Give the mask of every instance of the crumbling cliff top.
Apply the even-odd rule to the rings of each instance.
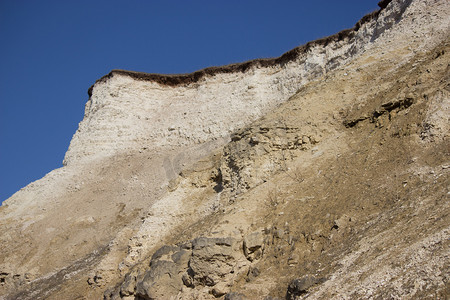
[[[88,95],[92,97],[92,89],[96,83],[103,82],[115,75],[120,75],[129,76],[138,80],[152,81],[167,86],[173,86],[184,85],[196,82],[208,75],[212,76],[223,73],[229,73],[244,72],[248,70],[253,66],[268,67],[285,64],[298,58],[301,54],[305,53],[314,46],[326,46],[332,42],[337,42],[345,39],[354,37],[354,33],[359,30],[361,26],[373,20],[377,19],[381,11],[385,9],[392,0],[383,0],[378,3],[380,9],[370,13],[361,18],[352,28],[343,30],[335,34],[312,41],[288,51],[280,56],[275,58],[264,58],[256,59],[240,63],[236,63],[223,66],[218,66],[208,67],[191,73],[183,74],[162,74],[141,72],[117,69],[113,69],[111,72],[97,80],[88,90]]]

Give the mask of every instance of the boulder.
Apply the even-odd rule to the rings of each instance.
[[[243,294],[234,292],[229,292],[231,293],[226,294],[224,298],[224,300],[244,300],[248,298]]]
[[[300,278],[292,280],[289,285],[287,290],[286,297],[287,300],[293,300],[298,299],[298,297],[302,295],[307,293],[310,288],[316,284],[321,283],[325,281],[323,278],[319,279],[315,277],[310,275],[307,275]]]
[[[233,246],[235,241],[232,237],[222,238],[212,238],[200,237],[192,241],[192,256],[189,262],[190,272],[194,280],[197,284],[209,286],[214,286],[225,276],[231,273],[236,262],[235,257],[235,250]]]
[[[252,233],[251,233],[244,238],[243,247],[246,258],[251,261],[261,258],[263,252],[264,240],[264,236],[261,231],[257,231]]]
[[[156,251],[153,255],[150,264],[150,270],[146,272],[143,279],[134,284],[132,275],[126,277],[124,283],[121,287],[121,295],[126,296],[134,294],[145,299],[161,299],[169,295],[175,295],[181,290],[184,281],[182,275],[187,270],[189,260],[191,256],[191,251],[187,250],[182,247],[170,245],[165,245]],[[135,289],[133,285],[137,286]]]

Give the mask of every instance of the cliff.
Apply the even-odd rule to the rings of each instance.
[[[294,95],[301,86],[347,63],[372,46],[381,34],[393,26],[401,17],[410,0],[393,4],[390,10],[381,10],[365,17],[353,28],[294,49],[275,59],[260,59],[244,63],[206,69],[186,75],[161,75],[115,70],[97,81],[89,90],[90,98],[86,106],[85,116],[72,140],[64,160],[65,165],[85,163],[115,154],[142,148],[172,146],[178,147],[202,143],[209,140],[226,137],[233,131],[250,123]]]
[[[184,299],[269,299],[444,298],[448,296],[449,207],[448,203],[449,59],[450,6],[448,1],[422,0],[380,1],[380,10],[365,17],[353,28],[294,49],[276,59],[260,59],[240,64],[206,69],[186,75],[162,75],[116,70],[100,79],[90,88],[84,116],[65,156],[64,166],[14,194],[0,209],[0,241],[4,246],[0,258],[0,299]]]

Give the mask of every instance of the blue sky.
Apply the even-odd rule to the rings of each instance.
[[[70,1],[26,0],[0,0],[0,201],[5,200],[18,190],[56,168],[61,167],[64,155],[83,115],[84,105],[88,99],[87,90],[96,80],[113,69],[123,69],[155,73],[186,73],[210,66],[222,65],[265,57],[275,57],[297,46],[351,27],[364,15],[377,9],[377,0],[349,0],[343,1],[329,0],[301,1],[229,0],[225,1],[203,0],[164,1],[160,0],[74,0]]]

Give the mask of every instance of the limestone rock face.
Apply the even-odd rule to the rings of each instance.
[[[172,86],[167,86],[167,80],[133,72],[113,71],[107,76],[96,82],[91,89],[91,95],[85,109],[85,116],[71,142],[63,163],[69,165],[84,163],[120,152],[127,152],[138,149],[165,146],[180,147],[228,136],[233,131],[242,127],[266,113],[295,94],[301,86],[345,64],[369,48],[385,31],[389,31],[402,16],[411,1],[401,0],[391,4],[390,8],[371,15],[357,24],[355,28],[293,50],[277,59],[269,60],[258,60],[240,65],[201,71],[192,75],[179,75]],[[177,79],[181,83],[175,84]]]
[[[233,271],[234,251],[233,247],[236,242],[231,238],[201,238],[194,239],[193,245],[192,259],[190,261],[190,266],[191,272],[195,281],[205,285],[212,286],[217,284],[221,278]]]
[[[19,191],[0,206],[0,244],[4,245],[0,254],[0,299],[250,299],[282,299],[437,298],[448,298],[449,230],[448,176],[449,122],[450,1],[442,0],[394,0],[380,2],[381,10],[365,17],[353,28],[294,49],[275,59],[261,59],[234,65],[205,69],[188,75],[161,75],[115,70],[97,81],[90,90],[84,116],[66,154],[65,165]]]

